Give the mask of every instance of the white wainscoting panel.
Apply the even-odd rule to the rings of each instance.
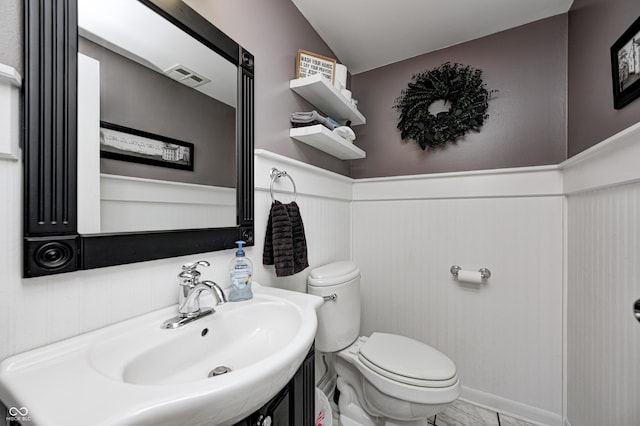
[[[261,284],[298,291],[306,292],[306,280],[310,270],[318,266],[338,260],[351,259],[352,236],[351,231],[351,203],[352,179],[263,150],[256,150],[255,163],[255,217],[256,245],[247,249],[247,254],[254,260],[255,274]],[[305,229],[310,267],[299,273],[290,277],[277,277],[273,266],[262,265],[262,257],[267,221],[271,203],[269,170],[274,167],[287,172],[294,180],[297,191],[296,201],[300,208]],[[274,185],[274,195],[277,200],[285,203],[293,201],[292,186],[288,178],[281,178]]]
[[[568,300],[568,418],[573,425],[588,426],[613,425],[640,425],[640,324],[633,316],[633,304],[640,296],[640,183],[633,183],[568,196],[568,273],[569,277]]]
[[[2,275],[0,290],[0,321],[3,325],[0,329],[0,360],[20,352],[70,337],[177,303],[178,298],[176,277],[184,263],[202,259],[210,261],[212,266],[203,271],[203,277],[222,283],[227,279],[226,268],[233,255],[232,250],[181,257],[28,279],[22,279],[22,164],[14,161],[0,161],[0,197],[3,201],[0,205],[0,268]]]
[[[621,425],[640,425],[640,325],[632,315],[633,304],[640,296],[640,182],[640,122],[560,164],[564,179],[564,191],[567,197],[567,423],[582,426]]]
[[[270,185],[270,179],[269,175],[271,168],[275,167],[282,171],[286,171],[293,177],[297,187],[298,195],[308,195],[312,197],[328,198],[348,201],[352,201],[352,187],[355,180],[315,166],[261,149],[255,149],[255,183],[256,189],[269,191]],[[291,193],[293,189],[291,183],[286,177],[275,182],[274,187],[274,193]],[[292,199],[284,197],[281,201],[287,202]]]
[[[380,190],[382,200],[354,201],[353,234],[354,257],[362,271],[362,332],[384,331],[406,335],[427,343],[445,353],[455,362],[464,388],[463,396],[478,403],[550,425],[562,425],[563,196],[473,198],[467,189],[462,198],[411,199],[405,200],[384,200],[387,191]],[[453,264],[472,271],[486,266],[493,274],[486,284],[470,284],[457,282],[448,271]],[[502,174],[502,179],[511,180],[511,174]],[[368,188],[369,194],[375,196],[376,188]],[[548,190],[557,191],[554,184]]]
[[[235,190],[231,188],[218,187],[102,174],[100,180],[101,232],[121,232],[155,230],[169,230],[173,229],[236,226],[236,205]]]
[[[24,308],[23,303],[28,303],[19,297],[22,259],[22,163],[15,161],[0,161],[0,198],[2,202],[0,206],[0,251],[0,269],[2,273],[2,279],[0,279],[0,321],[3,325],[0,329],[0,360],[12,353],[16,339],[17,328],[20,318],[19,311]]]

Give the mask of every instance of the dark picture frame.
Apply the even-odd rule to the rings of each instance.
[[[620,109],[634,100],[640,95],[640,16],[622,35],[612,46],[610,50],[611,57],[614,106],[615,109]]]
[[[164,136],[101,121],[100,126],[100,158],[105,158],[190,171],[194,171],[194,144]]]

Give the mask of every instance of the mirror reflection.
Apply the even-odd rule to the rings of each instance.
[[[79,154],[79,189],[78,210],[80,234],[223,227],[236,225],[236,137],[237,67],[136,0],[78,0],[79,52],[78,86]],[[92,100],[91,93],[99,93],[99,103]],[[96,163],[99,155],[99,171],[89,165]]]

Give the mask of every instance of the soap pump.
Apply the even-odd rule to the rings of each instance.
[[[247,243],[244,241],[235,241],[238,246],[235,258],[231,261],[229,269],[230,274],[231,284],[228,300],[232,302],[235,301],[250,300],[253,296],[251,286],[252,281],[253,267],[251,260],[245,256],[243,245]]]

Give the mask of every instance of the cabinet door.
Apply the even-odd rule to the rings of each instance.
[[[313,347],[292,379],[279,393],[260,409],[250,416],[234,425],[235,426],[313,426],[315,418],[315,380],[314,349]]]
[[[251,416],[252,419],[251,426],[295,426],[291,423],[290,414],[291,407],[290,402],[290,385],[287,385],[279,394],[263,407]]]
[[[292,419],[291,426],[313,426],[315,419],[315,356],[314,347],[312,347],[309,353],[289,384],[290,388],[290,396],[292,408]]]

